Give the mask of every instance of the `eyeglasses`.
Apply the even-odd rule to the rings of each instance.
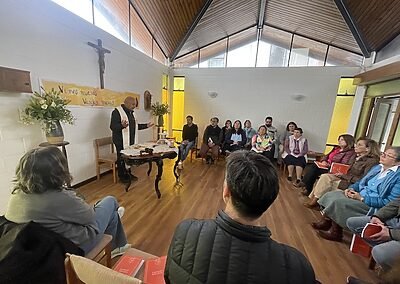
[[[385,152],[381,152],[381,156],[385,157],[384,158],[388,157],[389,158],[395,159],[397,158],[393,156],[388,154]]]

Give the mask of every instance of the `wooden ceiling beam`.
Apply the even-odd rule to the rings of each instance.
[[[400,78],[400,62],[395,62],[390,64],[370,70],[359,74],[354,77],[354,84],[357,85],[368,85],[380,82],[387,81]]]
[[[369,46],[360,32],[356,24],[349,11],[344,3],[344,0],[334,0],[335,3],[337,7],[344,19],[360,48],[364,56],[364,57],[369,58],[371,55],[370,51],[371,51]]]
[[[211,4],[213,0],[207,0],[203,6],[199,11],[191,25],[182,39],[178,45],[175,49],[171,57],[170,62],[173,62],[178,54],[193,31],[207,10]]]

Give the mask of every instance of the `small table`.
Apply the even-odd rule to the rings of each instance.
[[[153,161],[157,166],[158,170],[155,181],[155,191],[158,198],[160,198],[161,194],[159,190],[159,182],[161,179],[163,171],[163,159],[174,159],[178,157],[174,165],[173,169],[173,173],[176,179],[176,182],[179,183],[180,177],[177,168],[179,162],[181,157],[180,148],[172,147],[172,148],[165,144],[145,143],[140,148],[136,149],[126,149],[121,151],[122,157],[127,165],[132,166],[138,166],[143,164],[148,163],[149,167],[147,173],[148,177],[151,173]],[[132,182],[130,175],[129,180],[125,185],[125,190],[127,193]],[[142,151],[146,148],[154,149],[152,154],[144,153]]]
[[[52,144],[48,142],[44,142],[39,144],[40,147],[47,147],[54,146],[61,147],[62,149],[62,151],[66,159],[67,163],[67,170],[69,171],[68,159],[65,145],[66,146],[70,144],[71,143],[67,141],[63,141],[59,143],[56,143]],[[71,184],[67,184],[69,188],[70,186],[71,188]]]

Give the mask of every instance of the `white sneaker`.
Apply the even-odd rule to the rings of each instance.
[[[182,170],[183,168],[183,163],[180,161],[178,164],[178,169]]]
[[[125,212],[125,208],[121,206],[121,207],[118,208],[117,211],[120,218],[120,220],[123,216]]]
[[[131,248],[131,244],[127,244],[123,246],[115,249],[111,252],[111,258],[115,258],[116,257],[124,254],[127,250]]]

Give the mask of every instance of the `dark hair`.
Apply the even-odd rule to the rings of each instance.
[[[342,137],[346,142],[347,145],[346,146],[343,150],[349,150],[354,148],[355,140],[353,136],[349,134],[343,134],[338,137],[338,140]]]
[[[288,123],[286,127],[286,130],[289,131],[289,127],[290,125],[294,125],[295,127],[296,128],[297,128],[297,124],[294,122],[292,121]]]
[[[274,119],[270,116],[267,116],[265,119],[265,120],[270,119],[272,122],[273,120]]]
[[[47,191],[61,191],[65,185],[70,183],[72,178],[68,170],[67,161],[65,157],[57,147],[42,147],[44,148],[39,148],[28,151],[20,160],[16,170],[16,177],[14,181],[15,185],[14,186],[13,193],[20,190],[28,194],[35,193],[43,193]]]
[[[303,133],[303,132],[302,128],[298,127],[297,127],[293,130],[296,131],[296,130],[299,131],[302,135]]]
[[[277,171],[268,158],[251,151],[236,151],[227,158],[226,171],[226,178],[227,186],[231,193],[232,204],[241,216],[254,219],[260,217],[269,207],[273,203],[277,196],[279,191],[279,181]]]
[[[366,146],[369,150],[367,156],[378,158],[379,158],[380,154],[380,150],[377,142],[367,137],[361,137],[357,139],[357,143],[359,141],[364,141]]]
[[[218,117],[213,117],[209,120],[213,120],[213,119],[217,120],[217,124],[219,121]]]
[[[185,118],[191,118],[189,119],[193,120],[193,116],[189,115]]]
[[[261,125],[258,129],[258,133],[262,127],[263,128],[264,128],[267,134],[268,131],[266,126],[265,125]]]
[[[240,120],[235,120],[232,126],[232,133],[237,133],[241,132],[242,128],[242,124]],[[238,131],[235,130],[234,125],[236,122],[239,122],[239,127]]]
[[[247,119],[247,120],[244,121],[243,127],[246,127],[246,123],[249,122],[251,125],[251,121]]]
[[[226,120],[224,125],[225,127],[228,122],[229,122],[232,128],[232,121],[228,119],[229,120]]]
[[[391,146],[387,149],[390,149],[394,150],[396,154],[396,158],[395,160],[396,162],[400,162],[400,147],[398,146]]]

